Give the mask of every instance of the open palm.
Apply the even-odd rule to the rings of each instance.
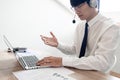
[[[52,32],[49,33],[53,36],[52,37],[48,37],[41,35],[40,35],[42,40],[43,40],[45,44],[53,47],[57,47],[58,46],[58,42],[56,38]]]

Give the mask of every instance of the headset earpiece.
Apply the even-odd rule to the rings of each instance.
[[[98,4],[98,0],[89,0],[88,5],[89,3],[90,7],[97,8]]]

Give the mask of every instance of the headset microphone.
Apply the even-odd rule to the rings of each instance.
[[[76,23],[75,18],[72,22],[72,23]]]
[[[74,20],[73,18],[72,23],[76,23],[75,17],[77,16],[75,14],[74,16]]]

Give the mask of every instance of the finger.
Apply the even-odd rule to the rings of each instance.
[[[46,59],[42,60],[36,63],[37,66],[51,66],[51,64],[50,60],[44,60]]]
[[[45,42],[43,43],[48,43],[48,37],[41,36],[43,37],[40,38]]]
[[[41,39],[44,41],[45,41],[44,36],[40,35]]]
[[[48,37],[41,35],[39,36],[43,39],[50,39]]]
[[[45,40],[46,39],[42,38],[41,39],[45,42]]]
[[[44,60],[50,60],[54,57],[52,56],[47,56],[49,57],[44,57]]]
[[[39,65],[42,66],[48,66],[46,67],[51,66],[52,66],[52,63],[43,63]]]
[[[43,37],[43,35],[40,35],[40,37]]]
[[[50,34],[53,36],[51,37],[55,37],[55,36],[51,31]]]
[[[45,36],[41,35],[39,36],[42,38]]]
[[[44,59],[40,60],[35,64],[41,63],[44,63]]]
[[[45,57],[44,60],[44,62],[49,63],[53,61],[51,57]]]
[[[39,66],[44,63],[43,61],[39,61],[35,64],[38,66]]]
[[[44,63],[48,63],[52,61],[50,57],[44,57],[44,59],[38,61],[37,63],[42,63],[40,64]]]
[[[38,66],[40,66],[44,64],[46,62],[40,62],[35,64]]]

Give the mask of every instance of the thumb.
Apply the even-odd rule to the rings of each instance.
[[[51,37],[55,37],[55,36],[51,31],[50,34],[53,36]]]

